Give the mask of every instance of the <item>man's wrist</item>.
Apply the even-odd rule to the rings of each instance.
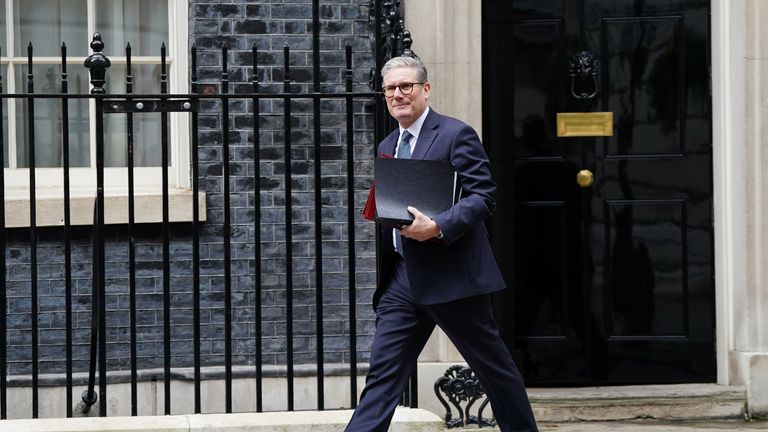
[[[432,221],[437,231],[437,233],[433,236],[436,238],[442,240],[444,237],[442,230],[438,224],[433,220]]]

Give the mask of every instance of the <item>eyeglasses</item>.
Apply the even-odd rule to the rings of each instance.
[[[402,83],[398,85],[394,85],[384,86],[383,90],[385,97],[393,97],[397,88],[404,95],[408,95],[412,93],[415,85],[422,85],[426,82],[405,82],[407,83]]]

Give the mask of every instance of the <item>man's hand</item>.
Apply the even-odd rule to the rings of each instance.
[[[409,206],[407,209],[415,218],[412,224],[404,226],[399,232],[404,236],[419,241],[424,241],[429,239],[438,237],[440,229],[437,223],[413,207]]]

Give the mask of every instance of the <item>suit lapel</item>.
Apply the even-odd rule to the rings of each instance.
[[[411,157],[414,159],[423,159],[437,136],[439,123],[438,115],[431,107],[420,132],[415,149]]]
[[[395,131],[393,132],[382,141],[379,147],[379,151],[378,156],[384,155],[388,155],[394,157],[394,154],[396,146],[396,141],[399,134],[399,129],[395,129]]]

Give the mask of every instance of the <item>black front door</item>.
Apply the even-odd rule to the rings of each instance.
[[[715,381],[711,128],[709,78],[709,0],[484,0],[483,37],[483,135],[498,186],[497,208],[490,226],[496,251],[510,289],[496,299],[496,310],[502,334],[529,385],[562,385],[703,382]],[[567,112],[612,112],[612,136],[558,137],[557,114]],[[578,75],[568,66],[576,54],[583,52],[599,61],[592,74]],[[594,180],[576,183],[580,171],[585,180],[591,172]]]

